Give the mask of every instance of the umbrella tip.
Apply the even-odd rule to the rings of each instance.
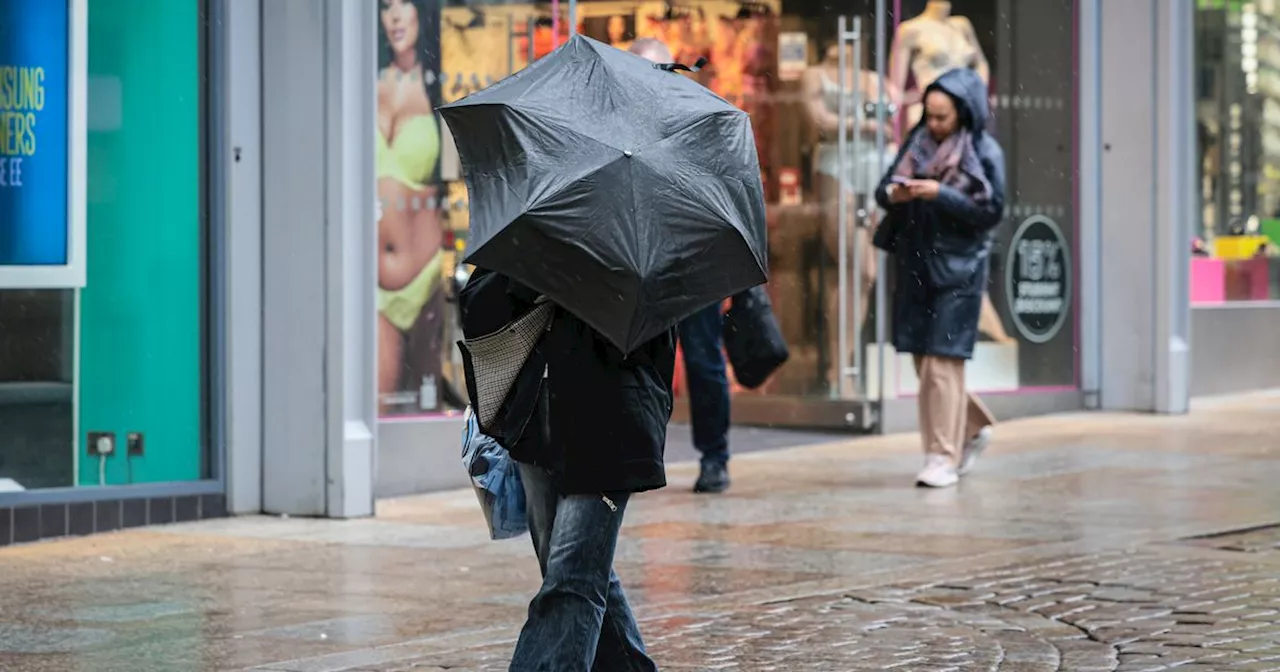
[[[633,156],[633,152],[630,150],[624,150],[623,154],[624,154],[625,157],[629,158]]]

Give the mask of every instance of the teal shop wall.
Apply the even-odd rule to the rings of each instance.
[[[132,459],[132,482],[191,481],[202,477],[201,252],[201,88],[198,0],[90,0],[88,25],[89,121],[87,168],[87,285],[81,296],[79,484],[97,485],[99,463],[85,452],[87,431],[114,431],[119,449],[108,461],[107,483],[119,485],[130,481],[124,442],[126,432],[139,431],[145,434],[145,456]]]

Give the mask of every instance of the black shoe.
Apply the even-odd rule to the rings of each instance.
[[[694,493],[721,493],[728,489],[731,483],[726,465],[718,463],[702,463],[699,476],[694,487]]]

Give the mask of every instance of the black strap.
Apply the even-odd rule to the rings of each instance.
[[[679,71],[698,72],[707,64],[708,60],[704,57],[700,57],[692,67],[678,63],[655,64],[654,68],[670,72]]]

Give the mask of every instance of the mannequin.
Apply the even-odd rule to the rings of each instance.
[[[822,60],[806,69],[801,81],[805,112],[812,127],[817,129],[820,138],[815,148],[814,159],[815,182],[823,212],[822,231],[824,245],[833,259],[837,256],[839,238],[837,205],[842,197],[850,204],[851,213],[862,207],[877,186],[884,166],[891,165],[897,151],[890,128],[884,128],[886,143],[883,156],[876,152],[877,115],[876,110],[882,87],[889,105],[897,105],[901,97],[897,88],[872,71],[847,72],[844,87],[840,87],[838,70],[839,44],[833,42],[824,51]],[[872,288],[877,277],[876,256],[870,241],[870,229],[858,220],[846,241],[850,254],[860,254],[861,274],[852,281],[860,299],[859,314],[852,317],[851,329],[860,329],[870,306]],[[826,305],[828,350],[831,355],[827,375],[829,392],[838,393],[840,362],[847,363],[852,353],[838,353],[838,296],[833,286]],[[838,178],[840,162],[838,143],[839,124],[838,107],[842,91],[851,92],[855,86],[860,92],[864,107],[861,115],[854,115],[851,95],[846,123],[843,131],[851,136],[856,132],[860,145],[855,155],[852,141],[847,146],[845,183],[841,184]],[[847,63],[852,63],[852,54],[847,54]],[[886,110],[886,120],[892,117]]]
[[[978,42],[975,30],[967,18],[952,14],[952,3],[948,0],[930,0],[921,14],[900,24],[894,39],[889,76],[894,85],[905,92],[903,103],[908,109],[908,127],[913,127],[921,120],[923,91],[946,71],[959,67],[966,67],[976,70],[985,83],[989,81],[989,66]],[[911,91],[905,91],[909,74],[913,76],[915,85]]]
[[[900,24],[894,39],[890,70],[891,82],[901,90],[905,89],[909,74],[914,78],[914,86],[911,91],[904,93],[903,103],[906,108],[907,129],[914,128],[921,120],[923,91],[941,75],[951,69],[966,67],[975,70],[984,82],[990,82],[989,64],[982,51],[972,24],[967,18],[952,14],[953,4],[950,0],[929,0],[921,14]],[[988,294],[984,294],[978,330],[998,343],[1010,343],[1015,340],[1008,335]]]

